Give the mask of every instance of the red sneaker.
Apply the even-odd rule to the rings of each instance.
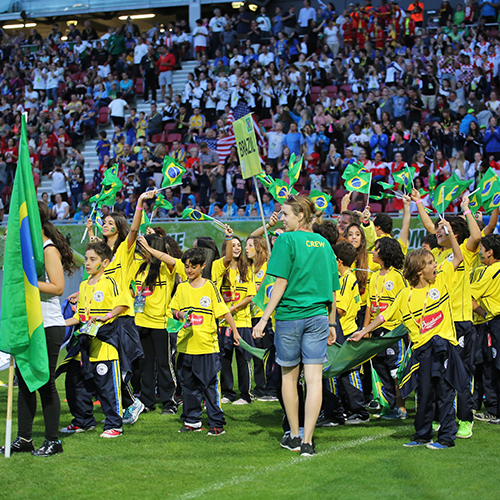
[[[102,438],[115,438],[120,436],[123,434],[123,430],[121,429],[107,429],[99,436]]]

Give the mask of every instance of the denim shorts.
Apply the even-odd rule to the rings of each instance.
[[[328,317],[323,315],[304,319],[290,321],[280,320],[276,321],[275,343],[276,349],[276,361],[280,366],[289,367],[293,367],[302,362],[304,364],[324,364],[327,360],[327,344],[329,333],[329,326]]]

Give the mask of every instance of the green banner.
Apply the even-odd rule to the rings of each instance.
[[[261,165],[255,134],[252,117],[252,113],[245,116],[233,122],[233,127],[236,139],[237,147],[239,155],[243,180],[261,173]]]
[[[165,222],[153,220],[152,227],[161,226],[166,230],[167,234],[174,238],[183,250],[191,248],[195,239],[199,236],[208,236],[213,238],[220,248],[224,240],[224,233],[216,226],[209,221],[184,221],[176,220]],[[69,240],[71,246],[76,253],[77,263],[83,266],[83,256],[87,242],[80,243],[82,237],[85,230],[85,224],[56,224],[57,229]],[[259,219],[249,220],[238,220],[224,219],[233,229],[236,235],[245,240],[261,223]],[[409,244],[410,249],[419,248],[421,240],[427,233],[419,219],[414,217],[411,221]],[[5,239],[3,237],[6,227],[0,227],[0,265],[3,266],[4,250]],[[393,234],[397,238],[401,228],[402,218],[393,218],[394,227]],[[281,227],[280,223],[275,227]],[[333,220],[337,219],[336,215]]]

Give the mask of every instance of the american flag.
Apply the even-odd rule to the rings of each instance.
[[[225,137],[216,141],[216,148],[212,147],[207,141],[208,148],[215,150],[218,154],[220,163],[223,163],[230,154],[231,147],[236,145],[236,141],[232,123],[237,120],[250,113],[251,111],[246,104],[238,104],[228,115],[227,123],[229,126],[228,135]],[[254,114],[252,116],[257,143],[260,147],[265,147],[266,141],[257,123]]]

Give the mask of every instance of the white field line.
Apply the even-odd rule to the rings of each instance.
[[[210,485],[184,494],[177,497],[180,500],[185,500],[198,498],[208,493],[222,489],[228,486],[234,487],[239,484],[255,480],[259,476],[274,472],[300,463],[304,463],[304,460],[309,460],[325,456],[339,451],[356,447],[366,443],[387,437],[403,429],[413,427],[410,425],[399,427],[395,429],[374,435],[368,436],[338,444],[318,453],[312,457],[304,458],[293,452],[294,457],[286,461],[283,461],[273,465],[262,467],[249,473],[234,477],[228,480]]]

